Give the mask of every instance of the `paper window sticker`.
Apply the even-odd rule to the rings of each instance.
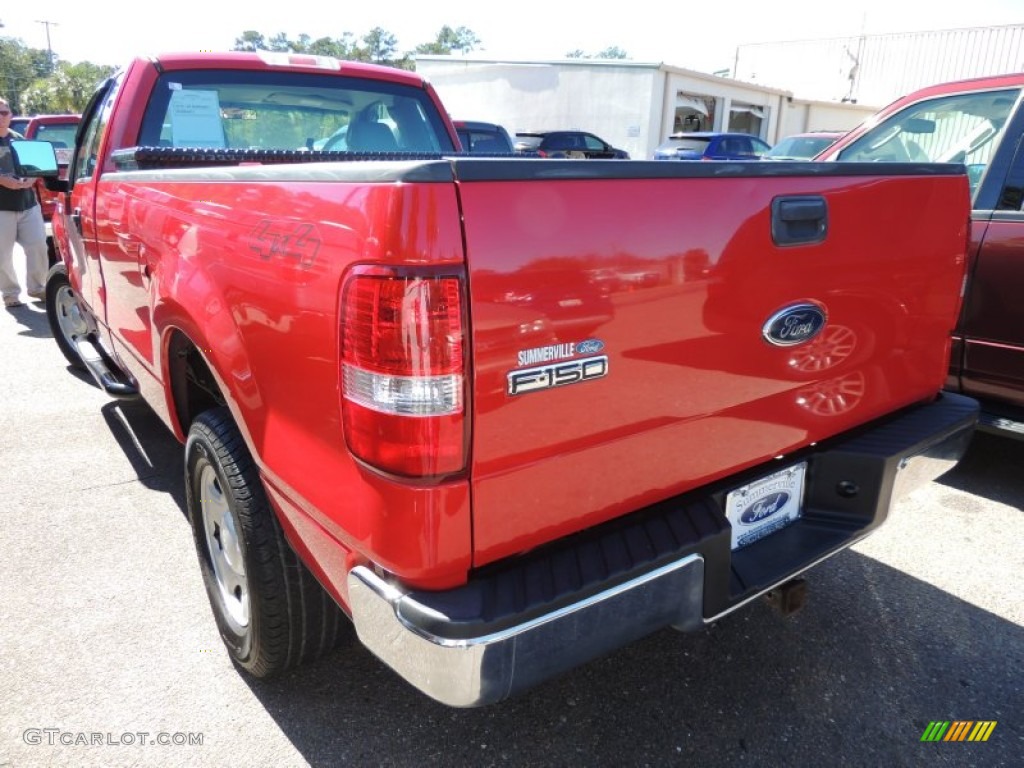
[[[173,91],[168,108],[168,116],[171,127],[172,146],[179,147],[224,148],[226,144],[219,101],[219,93],[215,90],[195,89],[183,90]]]

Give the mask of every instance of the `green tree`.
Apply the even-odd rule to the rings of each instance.
[[[630,58],[627,52],[617,46],[610,46],[596,53],[587,53],[580,49],[576,49],[566,53],[565,56],[570,59],[609,59],[622,60]]]
[[[379,64],[392,64],[396,62],[397,42],[396,36],[380,27],[375,27],[362,37],[363,45],[359,51],[365,56],[364,60]]]
[[[480,42],[479,38],[468,28],[463,26],[453,29],[445,24],[438,33],[436,39],[432,42],[418,45],[415,49],[415,53],[424,54],[436,54],[443,55],[457,52],[465,54],[475,49]]]
[[[315,55],[328,56],[340,59],[352,59],[355,55],[356,46],[353,33],[343,32],[339,38],[321,37],[309,43],[305,52]]]
[[[358,43],[352,33],[345,31],[337,38],[323,37],[313,40],[310,35],[303,33],[292,39],[282,32],[268,37],[256,30],[246,30],[235,40],[234,51],[266,51],[303,53],[336,57],[340,59],[370,62],[402,68],[412,69],[412,60],[408,54],[399,55],[396,35],[380,27],[375,27],[362,37]],[[467,39],[463,35],[456,40],[461,44],[466,44]],[[458,36],[460,31],[456,30],[452,34]]]
[[[234,50],[239,51],[248,51],[267,50],[267,43],[264,35],[254,30],[245,30],[240,37],[236,38],[234,46]]]
[[[275,52],[302,52],[297,50],[297,44],[289,40],[287,36],[284,32],[279,32],[267,40],[267,50]]]
[[[24,113],[26,109],[22,102],[23,95],[36,80],[46,76],[50,68],[48,51],[29,48],[19,39],[8,37],[0,37],[0,95],[7,99],[16,113]]]
[[[90,62],[80,62],[75,64],[59,61],[51,75],[45,78],[38,79],[23,93],[23,111],[34,114],[57,113],[78,113],[82,111],[98,84],[113,73],[115,68],[111,66],[97,65]]]

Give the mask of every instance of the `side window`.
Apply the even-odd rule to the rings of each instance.
[[[70,176],[73,185],[81,179],[90,178],[95,172],[98,160],[99,149],[120,79],[107,82],[94,96],[83,117],[86,124],[82,142],[78,148]]]
[[[999,90],[955,94],[917,102],[886,118],[840,153],[838,159],[843,161],[952,162],[966,164],[972,200],[976,198],[987,170],[1001,141],[1005,127],[1022,94],[1020,89]]]
[[[769,151],[770,147],[764,142],[758,139],[750,139],[753,146],[752,152],[755,156],[760,157]]]
[[[511,150],[508,144],[500,134],[494,133],[478,132],[472,134],[472,152],[484,154],[509,153]]]
[[[750,139],[744,138],[739,138],[735,140],[736,142],[736,146],[737,154],[746,155],[752,155],[753,153],[752,143]]]
[[[996,209],[1004,211],[1024,211],[1024,145],[1020,145],[1017,149],[1011,166],[1001,190]],[[972,167],[968,166],[968,174],[972,187],[976,182],[971,176]]]
[[[73,147],[78,124],[68,123],[61,124],[44,124],[40,125],[36,135],[36,139],[48,141],[57,149]]]
[[[887,161],[904,162],[955,162],[976,166],[979,176],[991,159],[1007,119],[1020,95],[1019,88],[938,97],[913,104],[888,117],[840,153],[839,160],[867,162]]]
[[[100,132],[98,128],[99,124],[98,115],[95,115],[87,126],[82,144],[78,149],[78,153],[75,161],[74,174],[71,178],[76,182],[81,179],[91,177],[94,171],[98,152],[98,145]]]
[[[547,150],[562,150],[571,149],[571,146],[567,136],[563,134],[555,134],[557,135],[550,136],[547,141]]]
[[[603,141],[594,136],[588,134],[584,136],[584,141],[586,149],[593,151],[606,151],[606,146]]]

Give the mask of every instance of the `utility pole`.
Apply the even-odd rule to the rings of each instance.
[[[59,25],[55,22],[44,20],[37,20],[36,22],[44,25],[46,29],[46,33],[48,54],[48,59],[50,67],[50,71],[52,72],[54,65],[54,57],[51,44],[50,33],[50,27]]]

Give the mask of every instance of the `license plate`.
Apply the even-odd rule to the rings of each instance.
[[[802,512],[804,481],[807,464],[803,462],[750,483],[729,493],[726,498],[726,515],[732,527],[732,551],[744,547],[787,526],[799,518]]]

